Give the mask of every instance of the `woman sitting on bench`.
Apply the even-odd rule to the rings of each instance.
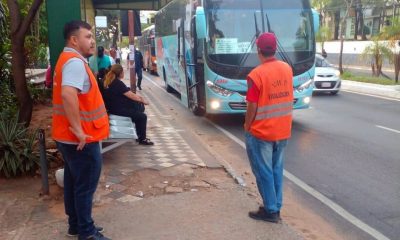
[[[109,71],[106,76],[104,80],[104,99],[108,112],[112,114],[121,116],[130,117],[135,124],[138,137],[139,144],[146,145],[153,145],[154,143],[150,141],[150,139],[146,138],[147,116],[144,112],[144,105],[148,105],[148,102],[142,97],[130,91],[130,89],[120,80],[124,78],[124,74],[123,67],[119,64],[114,64]]]

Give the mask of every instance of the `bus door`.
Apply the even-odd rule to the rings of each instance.
[[[178,51],[177,55],[178,59],[178,68],[179,84],[180,88],[179,90],[182,104],[183,103],[187,108],[188,106],[187,82],[186,61],[186,49],[185,44],[184,25],[184,21],[181,19],[178,29]]]
[[[200,60],[202,56],[202,45],[197,38],[196,25],[196,18],[195,16],[191,19],[190,26],[191,41],[190,44],[190,58],[187,64],[188,78],[188,103],[189,107],[194,114],[200,116],[205,113],[205,104],[204,73],[204,69],[203,62]]]

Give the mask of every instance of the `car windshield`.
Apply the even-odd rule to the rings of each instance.
[[[285,51],[292,62],[296,63],[313,56],[314,47],[313,42],[312,21],[312,17],[308,2],[304,0],[287,0],[283,1],[259,0],[205,0],[206,15],[208,24],[208,35],[206,51],[211,60],[228,65],[240,65],[246,67],[256,66],[258,64],[257,51],[255,41],[255,36],[262,32],[274,32],[279,42],[281,47],[280,51]],[[249,55],[243,58],[243,55]]]
[[[315,58],[316,60],[315,66],[318,67],[332,67],[332,64],[330,63],[325,59],[321,57],[318,56]]]

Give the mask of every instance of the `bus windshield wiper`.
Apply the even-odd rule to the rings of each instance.
[[[278,38],[276,38],[277,41],[278,53],[282,59],[290,65],[292,69],[294,68],[293,64],[291,60],[288,56],[286,52],[282,46]],[[273,34],[273,31],[271,31],[270,21],[269,20],[268,13],[265,13],[265,15],[267,22],[268,32],[272,32]]]
[[[255,34],[252,39],[248,48],[246,49],[249,50],[245,52],[240,59],[239,64],[238,72],[237,73],[237,77],[239,77],[240,72],[243,67],[244,61],[245,63],[247,59],[250,54],[251,50],[253,47],[256,41],[256,40],[260,34],[261,33],[258,27],[258,24],[256,14],[256,10],[254,13],[255,32]]]

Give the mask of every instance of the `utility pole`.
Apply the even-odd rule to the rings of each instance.
[[[130,48],[128,67],[129,65],[130,79],[130,87],[132,92],[136,93],[136,78],[134,56],[135,52],[134,41],[134,25],[135,27],[134,19],[134,15],[133,10],[129,10],[128,13],[128,19],[129,39],[129,50]]]

